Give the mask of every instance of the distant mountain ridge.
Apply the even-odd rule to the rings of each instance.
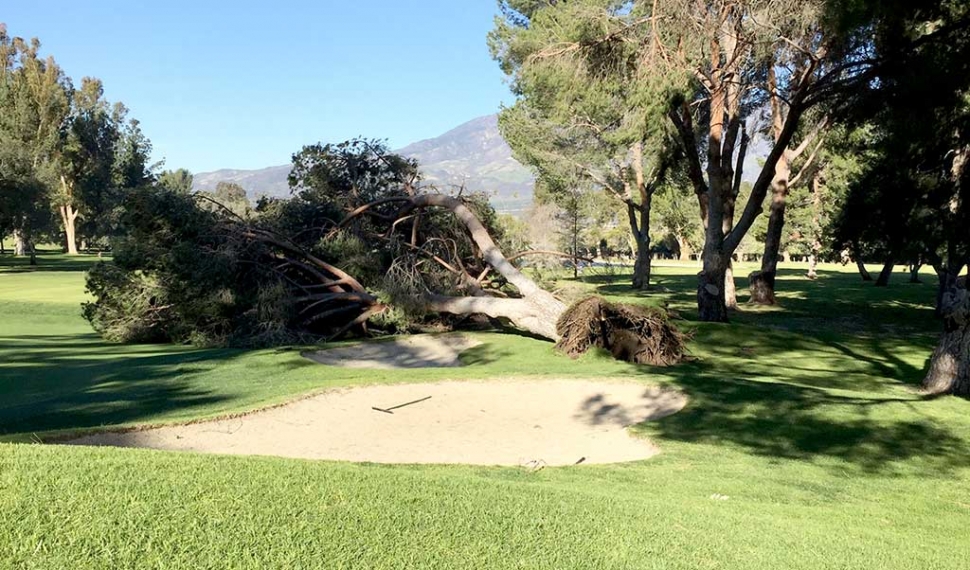
[[[532,202],[534,180],[531,171],[516,161],[509,146],[500,135],[496,115],[490,115],[471,120],[437,137],[416,142],[394,152],[418,160],[424,182],[444,187],[463,186],[469,191],[488,192],[494,205],[499,212],[520,213]],[[254,170],[239,170],[227,169],[194,174],[193,190],[212,191],[220,181],[234,182],[242,186],[253,199],[263,196],[284,197],[290,194],[287,178],[292,166],[281,165]]]
[[[437,137],[416,142],[395,151],[400,154],[418,160],[424,182],[444,188],[464,186],[466,190],[487,193],[497,211],[521,216],[533,201],[534,179],[531,171],[513,158],[511,149],[498,131],[498,116],[493,114],[471,120]],[[235,182],[245,189],[252,200],[262,196],[285,197],[290,195],[287,178],[291,169],[289,164],[254,170],[237,170],[227,169],[195,174],[192,189],[210,191],[221,181]],[[753,135],[744,164],[743,180],[754,182],[761,170],[761,163],[771,149],[770,143],[752,126]]]

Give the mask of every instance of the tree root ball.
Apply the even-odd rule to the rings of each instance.
[[[562,314],[557,323],[557,329],[560,339],[556,346],[562,352],[574,358],[586,352],[592,347],[608,350],[617,359],[639,364],[666,366],[680,363],[686,356],[686,336],[676,328],[665,311],[658,308],[621,304],[613,304],[600,297],[590,297],[575,303]]]

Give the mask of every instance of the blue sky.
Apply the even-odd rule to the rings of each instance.
[[[302,145],[319,141],[336,142],[358,135],[388,139],[393,148],[439,134],[470,119],[495,112],[512,98],[496,63],[489,58],[485,37],[498,10],[495,0],[260,1],[159,0],[148,2],[108,0],[42,0],[6,4],[0,14],[11,35],[40,38],[45,54],[52,54],[77,84],[84,75],[102,78],[108,99],[125,103],[153,142],[155,159],[165,159],[167,168],[184,167],[196,172],[225,168],[249,169],[286,163]]]

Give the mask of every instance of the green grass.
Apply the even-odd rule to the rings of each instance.
[[[898,273],[891,288],[875,289],[839,266],[829,267],[812,283],[786,268],[779,281],[780,309],[742,309],[729,325],[682,323],[693,332],[695,362],[667,369],[628,366],[594,354],[574,362],[554,354],[549,344],[515,335],[483,334],[461,369],[394,372],[341,370],[307,363],[293,350],[235,351],[166,346],[118,346],[100,342],[79,316],[85,261],[43,255],[40,270],[0,269],[0,431],[9,440],[26,440],[36,433],[211,417],[275,403],[309,391],[350,384],[519,375],[635,378],[677,386],[691,398],[684,412],[635,429],[659,444],[664,453],[647,461],[622,465],[549,468],[533,473],[517,469],[452,466],[386,466],[134,450],[0,444],[0,568],[806,568],[970,568],[966,527],[970,512],[970,402],[954,398],[923,399],[915,391],[936,338],[937,324],[932,318],[933,284],[911,285]],[[666,303],[691,319],[695,266],[674,264],[656,268],[657,292],[633,295],[620,276],[590,275],[573,285],[632,302]]]

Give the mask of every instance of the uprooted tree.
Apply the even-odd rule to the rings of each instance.
[[[528,251],[506,256],[496,241],[502,237],[494,212],[482,197],[418,191],[416,163],[391,154],[377,141],[356,140],[345,144],[308,147],[294,157],[293,199],[264,200],[245,217],[214,205],[211,197],[186,195],[161,188],[140,190],[129,197],[121,220],[124,233],[115,240],[115,260],[92,271],[87,285],[97,300],[85,306],[85,315],[105,337],[120,341],[170,341],[203,344],[262,345],[311,341],[367,331],[367,326],[400,331],[421,320],[482,315],[543,338],[566,341],[574,355],[573,326],[557,327],[567,310],[566,304],[527,276],[510,259],[525,259]],[[587,330],[606,332],[584,343],[611,351],[629,361],[666,365],[680,360],[684,352],[683,339],[660,309],[612,308],[571,314],[570,323],[585,314]]]

